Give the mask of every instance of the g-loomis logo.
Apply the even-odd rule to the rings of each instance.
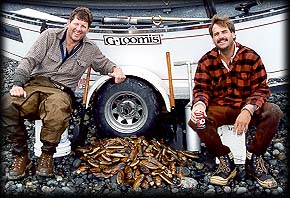
[[[154,35],[148,34],[150,35],[133,35],[119,36],[105,35],[103,36],[105,45],[156,45],[161,44],[161,36],[159,35]]]

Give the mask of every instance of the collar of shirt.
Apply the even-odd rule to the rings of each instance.
[[[68,52],[65,45],[63,44],[65,41],[66,36],[67,32],[67,29],[66,29],[63,35],[63,36],[60,41],[60,48],[62,56],[62,63],[75,52],[78,50],[83,43],[83,39],[81,40],[77,46],[75,46],[73,50],[70,50],[72,51],[68,53]],[[67,51],[64,51],[64,47],[65,49]]]
[[[230,61],[231,63],[234,58],[239,48],[237,46],[235,41],[234,43],[234,49],[235,47],[234,53],[231,57]],[[225,68],[229,71],[230,70],[229,67],[224,60],[221,59],[222,62]],[[220,54],[220,50],[218,50],[219,55]]]

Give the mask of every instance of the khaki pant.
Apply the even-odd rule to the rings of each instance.
[[[2,129],[7,133],[9,142],[11,142],[13,146],[12,152],[15,154],[19,154],[23,152],[28,152],[27,141],[28,135],[24,123],[24,119],[33,120],[41,119],[44,122],[41,130],[40,139],[43,144],[42,151],[51,153],[55,153],[62,134],[69,125],[69,120],[72,109],[71,105],[72,103],[70,96],[65,92],[59,89],[55,88],[53,84],[46,78],[42,77],[38,77],[25,84],[24,89],[27,94],[26,98],[22,97],[11,97],[9,92],[1,98],[1,121]]]
[[[222,144],[219,134],[217,132],[217,127],[224,125],[234,125],[235,121],[241,110],[237,108],[234,108],[226,106],[222,106],[210,105],[207,111],[206,124],[206,128],[201,130],[196,129],[192,121],[189,121],[189,126],[195,130],[199,136],[202,142],[204,142],[206,146],[208,151],[218,157],[230,153],[230,148]],[[271,103],[265,103],[260,110],[253,115],[251,119],[250,126],[255,126],[256,130],[252,141],[247,148],[249,152],[254,153],[258,155],[262,155],[264,154],[272,139],[277,132],[277,127],[278,129],[280,119],[282,118],[283,114],[278,105]]]

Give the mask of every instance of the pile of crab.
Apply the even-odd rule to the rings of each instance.
[[[77,150],[81,155],[82,163],[76,171],[78,173],[85,171],[91,172],[94,176],[99,177],[108,178],[116,175],[117,183],[122,184],[127,183],[134,189],[141,187],[146,189],[150,187],[159,186],[164,182],[169,185],[178,184],[184,177],[184,173],[176,167],[181,166],[185,166],[192,162],[193,160],[198,158],[198,153],[173,149],[172,147],[166,146],[162,140],[159,141],[155,139],[150,140],[146,140],[144,136],[139,137],[131,136],[132,137],[120,138],[107,138],[93,142],[90,146],[79,148]]]

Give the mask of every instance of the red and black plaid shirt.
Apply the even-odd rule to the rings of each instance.
[[[265,68],[259,55],[255,51],[236,42],[236,46],[239,48],[235,56],[229,66],[229,72],[224,66],[222,62],[217,48],[214,48],[203,56],[199,61],[194,80],[195,85],[193,90],[194,98],[193,104],[199,101],[205,102],[206,106],[210,103],[214,103],[218,105],[230,106],[240,108],[247,104],[257,105],[260,108],[270,95],[270,91],[267,82],[267,76]]]

